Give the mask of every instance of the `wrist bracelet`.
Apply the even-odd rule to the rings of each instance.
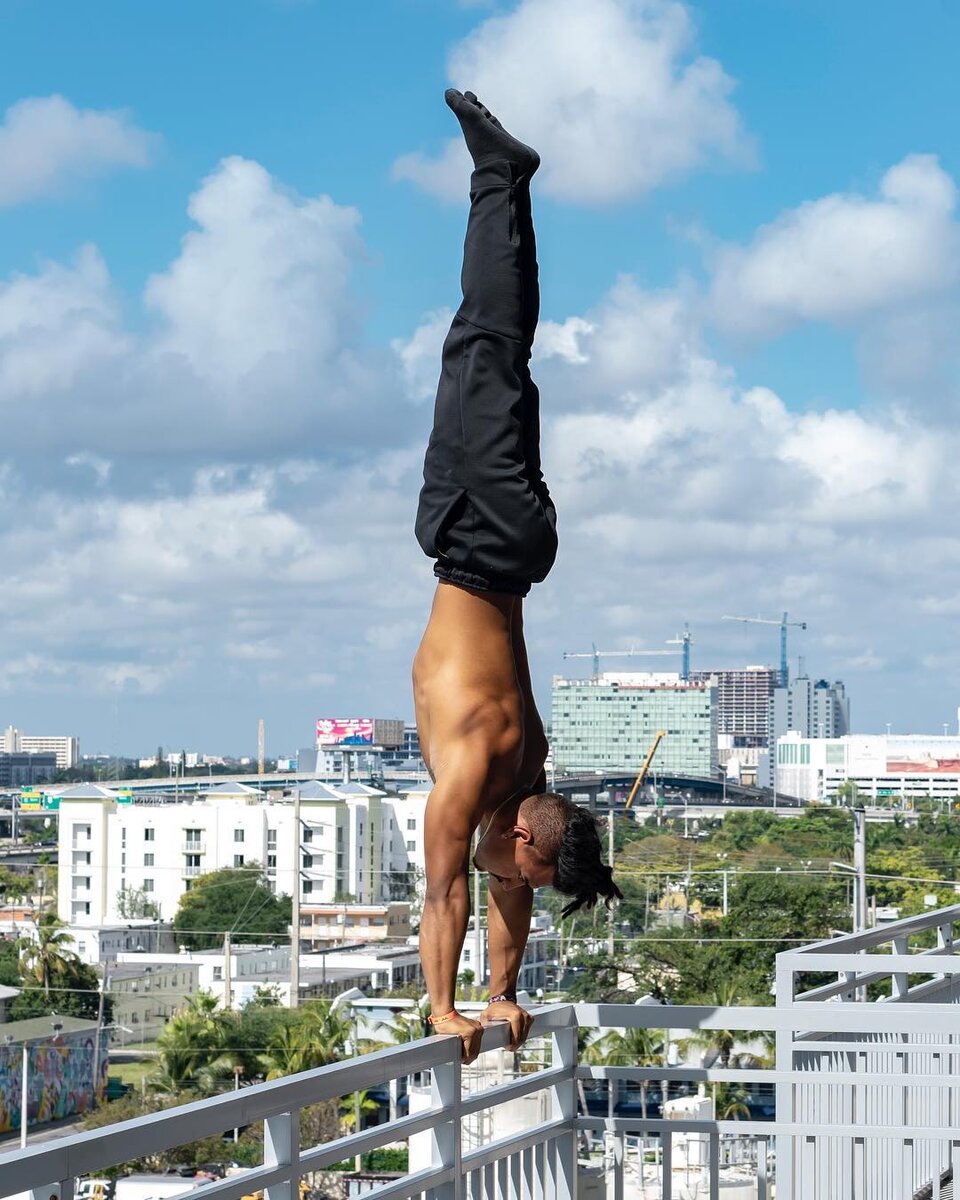
[[[501,1002],[508,1002],[516,1004],[517,1000],[517,995],[515,991],[491,996],[488,1002],[490,1004]]]
[[[432,1014],[430,1014],[427,1018],[428,1023],[433,1026],[450,1020],[459,1015],[456,1009],[450,1010],[450,1012],[443,1016],[438,1017]]]

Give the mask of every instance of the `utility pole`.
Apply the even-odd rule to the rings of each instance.
[[[854,889],[853,922],[855,932],[860,932],[866,929],[866,863],[865,810],[863,806],[858,806],[852,809],[854,834],[854,870],[856,874]]]
[[[300,980],[299,965],[300,888],[301,852],[301,821],[300,816],[301,794],[298,786],[293,793],[293,828],[292,832],[293,854],[293,879],[291,895],[290,989],[289,1008],[296,1009],[299,1003],[299,984]]]
[[[225,1011],[230,1011],[232,1004],[232,987],[231,933],[228,931],[224,933],[223,956],[224,960],[223,969],[224,997],[223,1002]]]
[[[265,730],[263,718],[260,718],[258,724],[258,772],[259,782],[262,786],[265,772]]]
[[[723,916],[728,916],[728,869],[724,868],[722,873],[723,879],[722,906],[722,912]]]
[[[91,1107],[96,1108],[98,1101],[98,1085],[101,1061],[101,1043],[103,1024],[105,1000],[108,978],[107,968],[105,964],[101,980],[98,1004],[97,1026],[96,1030],[93,1062],[92,1095]]]
[[[613,797],[611,796],[609,801],[608,824],[608,861],[612,871],[614,864],[614,828],[615,814]],[[614,908],[612,904],[608,911],[608,953],[612,960],[615,953],[614,918]]]
[[[21,1149],[26,1149],[28,1137],[28,1124],[29,1116],[28,1112],[29,1096],[29,1044],[25,1037],[22,1048],[21,1099],[21,1114],[20,1145]]]

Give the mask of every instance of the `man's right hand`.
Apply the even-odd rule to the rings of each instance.
[[[446,1035],[453,1034],[461,1037],[462,1047],[462,1060],[464,1064],[472,1063],[478,1056],[481,1050],[481,1043],[483,1028],[480,1022],[465,1017],[458,1013],[453,1017],[434,1026],[434,1030],[437,1034]]]

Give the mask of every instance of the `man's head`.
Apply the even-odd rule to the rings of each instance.
[[[611,868],[605,863],[596,821],[586,810],[555,793],[543,793],[525,798],[519,806],[516,823],[509,835],[513,837],[516,865],[522,877],[533,887],[551,885],[560,892],[575,898],[563,910],[564,917],[584,906],[591,907],[602,897],[607,903],[623,896],[613,881]]]

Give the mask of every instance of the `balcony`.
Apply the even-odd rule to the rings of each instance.
[[[883,1200],[948,1200],[960,1143],[960,957],[954,951],[960,906],[778,955],[775,1007],[562,1004],[537,1009],[534,1033],[542,1060],[510,1076],[508,1055],[486,1054],[475,1067],[461,1068],[457,1039],[435,1037],[127,1122],[0,1156],[0,1196],[28,1190],[71,1200],[75,1178],[241,1125],[264,1123],[263,1164],[203,1187],[206,1200],[236,1200],[264,1188],[267,1200],[294,1200],[299,1178],[388,1143],[408,1144],[410,1172],[383,1183],[370,1194],[377,1200],[568,1200],[604,1197],[614,1200]],[[597,1067],[578,1062],[578,1033],[614,1028],[667,1029],[675,1042],[687,1030],[737,1030],[745,1040],[764,1031],[776,1034],[776,1068],[749,1070],[702,1065]],[[324,1144],[300,1147],[299,1114],[302,1107],[418,1075],[430,1084],[411,1089],[409,1114]],[[766,1085],[776,1097],[758,1119],[715,1119],[710,1110],[713,1084]],[[630,1111],[610,1092],[606,1116],[586,1099],[587,1092],[624,1084],[648,1085],[649,1112]],[[498,1024],[485,1033],[485,1047],[496,1052],[506,1046],[506,1028]]]
[[[204,854],[206,851],[205,843],[200,841],[184,841],[181,845],[181,852],[185,854]]]
[[[195,878],[200,876],[203,872],[203,868],[198,865],[185,865],[182,869],[182,878]]]

